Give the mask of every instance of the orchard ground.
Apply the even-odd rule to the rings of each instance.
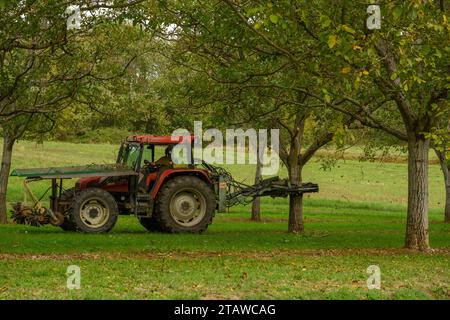
[[[230,209],[229,213],[217,215],[207,232],[201,235],[174,235],[147,232],[133,216],[121,216],[115,228],[109,234],[95,235],[68,233],[51,226],[36,228],[11,224],[0,226],[0,299],[120,298],[129,299],[156,299],[177,298],[210,299],[450,299],[450,226],[443,223],[444,190],[442,173],[436,163],[430,164],[430,241],[434,251],[424,254],[402,249],[405,229],[407,188],[407,172],[403,154],[390,159],[389,163],[358,162],[359,149],[353,149],[330,170],[323,170],[321,161],[312,161],[304,170],[304,180],[320,183],[320,193],[307,196],[305,200],[305,215],[306,231],[304,235],[287,234],[288,199],[262,199],[262,223],[249,222],[250,207],[238,206]],[[22,141],[16,145],[12,167],[41,167],[114,162],[118,145],[46,142],[42,145]],[[78,265],[81,269],[81,290],[68,290],[66,286],[66,270],[69,265]],[[365,272],[370,265],[378,265],[381,270],[381,290],[369,290],[365,282],[370,275]],[[253,181],[254,166],[226,166],[237,179],[249,183]],[[12,177],[7,198],[12,202],[22,199],[21,179]],[[38,195],[48,186],[42,183],[33,188]],[[326,157],[331,152],[321,152]]]

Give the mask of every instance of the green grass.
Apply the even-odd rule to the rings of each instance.
[[[393,256],[324,256],[279,255],[259,257],[223,257],[219,256],[199,257],[170,256],[157,258],[143,256],[107,258],[102,256],[56,260],[37,258],[29,260],[24,259],[4,260],[0,261],[3,297],[39,298],[50,299],[58,298],[107,299],[243,299],[448,299],[448,284],[441,282],[450,276],[448,269],[448,256],[438,256],[407,255]],[[81,268],[81,290],[67,290],[66,285],[65,269],[74,263]],[[368,266],[375,264],[381,267],[381,290],[368,290],[366,284]],[[424,273],[423,267],[433,270]]]
[[[153,299],[181,298],[208,299],[224,298],[253,299],[450,299],[450,226],[443,223],[442,204],[443,200],[442,179],[437,165],[431,165],[430,192],[432,207],[430,211],[430,242],[435,251],[427,255],[403,250],[406,209],[406,166],[402,163],[368,163],[348,160],[328,172],[320,171],[320,163],[313,163],[305,169],[305,179],[320,183],[321,192],[305,198],[305,215],[306,231],[304,235],[287,234],[287,199],[262,199],[262,223],[249,222],[249,207],[237,206],[225,214],[218,214],[207,232],[201,235],[177,235],[148,233],[133,216],[121,216],[115,228],[109,234],[95,235],[68,233],[51,226],[36,228],[18,225],[0,225],[0,299],[62,299],[92,299],[96,298]],[[114,157],[115,145],[82,145],[52,142],[36,147],[33,143],[21,142],[16,150],[13,167],[35,167],[110,162]],[[81,266],[81,290],[67,290],[66,285],[66,268],[73,264]],[[381,290],[368,290],[366,286],[368,265],[378,265],[381,269]],[[253,174],[253,166],[228,166],[234,175],[249,182]],[[21,179],[12,179],[8,199],[13,202],[21,198]],[[45,185],[38,185],[37,193],[45,189]]]
[[[287,234],[287,217],[283,212],[286,207],[282,205],[276,206],[263,204],[263,216],[265,221],[261,223],[248,222],[248,214],[237,213],[249,211],[243,208],[234,208],[230,214],[218,214],[207,232],[201,235],[189,234],[169,234],[147,233],[133,216],[121,216],[118,223],[110,233],[100,235],[67,233],[58,228],[47,226],[39,228],[19,225],[5,225],[0,230],[0,244],[1,252],[8,253],[39,254],[81,253],[86,252],[121,252],[126,253],[186,251],[217,252],[242,252],[250,250],[264,251],[289,249],[298,250],[302,249],[371,248],[401,248],[403,245],[405,213],[401,211],[384,212],[361,209],[351,209],[331,207],[305,207],[306,234],[298,236]],[[449,226],[441,222],[441,216],[437,211],[430,215],[431,244],[435,248],[449,248]]]

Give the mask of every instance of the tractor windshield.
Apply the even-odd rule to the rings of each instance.
[[[118,164],[122,164],[134,169],[135,168],[140,155],[141,148],[139,144],[123,144],[121,148],[117,162]]]

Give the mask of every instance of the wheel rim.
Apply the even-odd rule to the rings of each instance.
[[[191,227],[197,225],[201,221],[202,221],[206,213],[206,199],[199,191],[192,189],[182,189],[172,196],[170,203],[170,213],[175,222],[182,226],[187,227]]]
[[[98,199],[89,199],[84,201],[81,207],[80,213],[81,221],[86,225],[92,228],[99,228],[103,226],[108,220],[110,213],[107,205],[102,201]]]

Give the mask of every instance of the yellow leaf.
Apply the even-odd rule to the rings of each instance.
[[[350,73],[351,69],[352,68],[348,66],[343,68],[342,67],[341,72],[342,74],[346,74]]]
[[[50,70],[51,74],[55,75],[58,74],[58,69],[56,65],[51,65]]]
[[[343,30],[347,32],[347,33],[354,34],[355,32],[355,30],[349,26],[347,25],[343,25]]]

